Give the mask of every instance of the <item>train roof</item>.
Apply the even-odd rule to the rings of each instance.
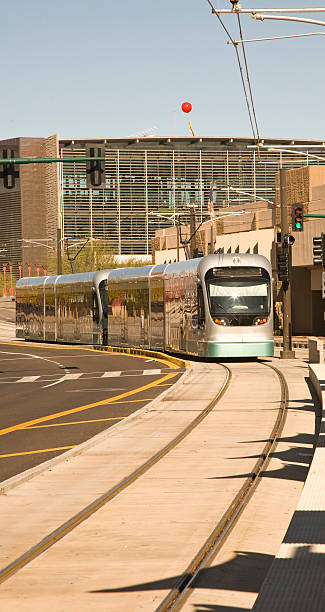
[[[107,279],[112,281],[138,279],[161,275],[166,276],[173,274],[192,273],[197,270],[203,276],[210,267],[220,267],[255,266],[264,267],[271,274],[271,265],[268,259],[263,256],[258,254],[242,253],[217,253],[194,259],[168,264],[151,265],[139,267],[121,268],[103,270],[83,273],[36,277],[24,277],[17,282],[17,288],[24,287],[36,288],[53,285],[62,286],[72,283],[85,284],[95,284]]]

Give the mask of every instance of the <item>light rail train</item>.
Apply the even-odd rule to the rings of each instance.
[[[131,346],[215,358],[273,356],[273,342],[272,273],[270,263],[263,256],[251,254],[224,254],[220,253],[182,262],[133,268],[124,268],[85,273],[19,279],[16,288],[17,313],[16,320],[17,337],[31,340],[89,344],[107,344],[117,346]]]

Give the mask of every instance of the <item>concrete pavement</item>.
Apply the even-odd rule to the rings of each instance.
[[[4,583],[0,590],[1,605],[13,611],[42,610],[50,606],[57,610],[154,610],[210,532],[251,470],[270,433],[280,398],[279,384],[275,372],[257,363],[234,363],[232,385],[208,417],[170,453],[143,476],[67,536]],[[2,567],[21,554],[144,461],[178,432],[198,413],[216,392],[225,375],[218,364],[197,363],[170,391],[133,417],[114,427],[80,454],[9,490],[0,499],[0,522],[6,525],[0,549]],[[309,390],[305,380],[309,370],[303,361],[272,361],[284,370],[288,379],[291,399],[286,424],[276,456],[256,492],[264,490],[257,503],[257,529],[254,528],[255,513],[248,519],[252,541],[248,544],[250,552],[244,559],[255,559],[255,571],[258,564],[259,579],[254,581],[249,569],[250,583],[246,591],[230,571],[228,587],[213,578],[215,570],[230,568],[232,559],[238,557],[238,539],[221,560],[216,559],[213,572],[207,570],[208,584],[197,592],[198,598],[188,604],[190,610],[209,609],[213,606],[239,606],[250,610],[270,563],[257,564],[258,559],[271,560],[276,553],[296,505],[307,473],[313,447],[315,422]],[[241,543],[247,542],[241,531]],[[264,519],[268,523],[266,538]]]

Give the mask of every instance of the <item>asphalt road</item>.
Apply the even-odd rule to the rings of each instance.
[[[181,370],[172,368],[170,364],[145,357],[110,354],[84,347],[52,345],[39,345],[21,342],[0,342],[0,482],[70,449],[123,419],[149,402],[177,380]]]

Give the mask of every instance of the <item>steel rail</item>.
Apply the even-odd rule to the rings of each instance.
[[[276,372],[280,380],[281,390],[281,400],[276,421],[274,425],[269,439],[266,444],[251,473],[222,517],[203,545],[178,580],[175,586],[168,594],[154,612],[168,612],[172,610],[179,610],[190,593],[189,589],[193,584],[199,573],[203,569],[222,547],[239,517],[253,494],[261,477],[261,473],[265,470],[270,460],[270,456],[276,445],[283,428],[285,422],[289,397],[288,388],[286,381],[282,372],[270,364],[263,364],[272,369]]]
[[[226,375],[221,387],[217,394],[204,410],[203,410],[172,440],[139,467],[106,492],[52,532],[31,548],[12,562],[0,570],[0,583],[2,583],[20,569],[29,563],[67,534],[111,500],[130,485],[138,478],[147,471],[175,447],[210,413],[226,391],[231,381],[231,372],[229,368],[223,364],[219,364],[226,370]]]

